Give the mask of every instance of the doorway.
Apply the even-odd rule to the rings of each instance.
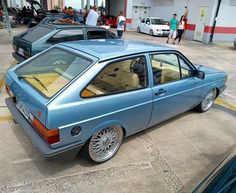
[[[133,6],[132,9],[132,29],[137,29],[139,20],[142,18],[148,17],[150,14],[150,7],[137,6]]]
[[[194,35],[194,40],[198,41],[202,41],[205,27],[206,23],[206,22],[208,7],[204,6],[201,6],[199,9],[198,19],[197,21],[195,30]]]

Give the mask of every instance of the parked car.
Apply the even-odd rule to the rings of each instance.
[[[139,32],[148,34],[152,36],[168,36],[170,32],[170,28],[168,24],[163,20],[161,18],[155,17],[149,17],[142,19],[139,21],[137,31]]]
[[[28,30],[13,37],[13,46],[14,52],[12,53],[14,58],[19,62],[24,60],[44,50],[57,43],[71,41],[89,39],[115,39],[118,37],[111,32],[103,28],[99,27],[94,27],[83,25],[56,24],[48,24],[51,22],[47,20],[45,22],[49,22],[46,24],[40,24]]]
[[[103,15],[101,19],[103,23],[104,24],[105,24],[111,27],[116,27],[116,20],[117,18],[115,16],[111,15]]]
[[[54,10],[46,11],[41,5],[38,1],[32,0],[26,0],[30,5],[30,9],[22,9],[18,14],[18,20],[20,23],[29,24],[29,26],[30,28],[35,26],[39,23],[46,17],[54,16],[55,15],[59,14],[63,14],[58,11],[59,10]]]
[[[234,46],[236,49],[236,37],[234,40]]]
[[[15,28],[17,24],[17,20],[15,16],[13,15],[8,14],[11,27],[14,28]],[[3,16],[3,23],[6,28],[7,28],[7,20],[5,16]]]
[[[83,152],[86,157],[96,162],[102,162],[106,161],[115,155],[121,145],[123,138],[155,125],[194,108],[201,113],[210,109],[216,99],[226,86],[227,75],[223,72],[203,66],[194,65],[178,51],[170,48],[142,42],[118,40],[88,40],[58,44],[33,57],[8,71],[6,77],[6,90],[11,97],[6,100],[6,104],[16,121],[25,131],[36,146],[44,156],[49,157],[72,149],[77,152],[83,145]]]
[[[236,191],[236,149],[234,148],[223,160],[207,177],[203,180],[193,192],[194,193],[235,193]]]

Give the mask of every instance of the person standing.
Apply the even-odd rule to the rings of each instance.
[[[175,40],[177,33],[178,20],[176,19],[177,15],[178,14],[173,14],[173,17],[170,21],[170,25],[169,23],[170,29],[170,33],[167,40],[167,43],[169,43],[169,39],[172,38],[173,40],[173,44],[175,44]]]
[[[179,39],[178,40],[178,43],[180,43],[181,39],[185,29],[185,17],[186,16],[182,15],[180,20],[178,24],[177,38],[176,36],[175,40]]]
[[[126,20],[126,19],[123,15],[123,11],[120,11],[120,13],[118,17],[117,18],[116,24],[117,26],[117,34],[120,40],[122,38],[125,24]]]
[[[85,24],[88,25],[93,26],[97,26],[97,22],[99,17],[99,14],[97,12],[97,8],[95,5],[93,8],[89,10],[89,11],[85,17],[86,17],[86,21]]]
[[[3,23],[4,21],[4,13],[1,7],[0,8],[0,29],[3,29],[4,27]]]
[[[76,15],[73,8],[68,8],[66,14],[64,14],[63,18],[58,19],[59,23],[60,22],[71,24],[80,24],[78,16]]]

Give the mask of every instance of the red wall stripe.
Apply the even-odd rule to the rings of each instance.
[[[216,26],[214,32],[214,33],[225,34],[236,34],[236,27],[224,27]],[[193,31],[195,31],[196,25],[194,24],[187,24],[186,26],[186,30]],[[212,32],[212,28],[214,27],[210,26],[205,26],[204,31],[206,33],[210,33]]]
[[[195,29],[196,25],[194,24],[187,24],[185,29],[187,30],[194,31],[195,31]]]
[[[128,18],[126,18],[126,22],[127,24],[131,24],[132,23],[132,19]]]

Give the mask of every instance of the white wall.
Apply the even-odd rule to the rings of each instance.
[[[230,6],[230,0],[222,0],[222,1],[218,15],[218,17],[217,21],[216,26],[227,27],[236,27],[236,21],[235,17],[236,13],[236,6]]]

